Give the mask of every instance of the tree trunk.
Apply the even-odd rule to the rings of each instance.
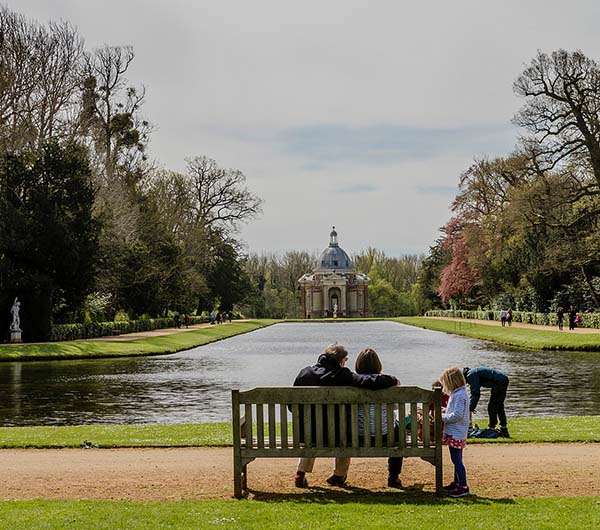
[[[595,308],[596,308],[600,307],[599,298],[598,294],[595,289],[591,280],[584,266],[582,264],[581,269],[581,271],[588,287],[594,303]]]

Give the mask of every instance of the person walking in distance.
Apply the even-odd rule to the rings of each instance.
[[[569,330],[574,330],[576,326],[577,313],[574,307],[572,305],[569,310],[568,316],[569,324]]]
[[[557,317],[557,323],[559,331],[562,331],[563,329],[564,314],[564,310],[562,306],[557,309],[556,315]]]
[[[505,327],[507,320],[507,312],[506,310],[502,310],[500,314],[500,318],[502,327]]]

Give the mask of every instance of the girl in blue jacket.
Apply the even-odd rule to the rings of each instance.
[[[443,428],[443,443],[448,445],[451,459],[454,466],[454,481],[444,488],[451,497],[462,497],[469,494],[469,489],[467,483],[466,470],[462,458],[463,449],[466,445],[467,434],[469,426],[470,415],[469,410],[469,400],[466,388],[466,382],[462,370],[458,367],[452,367],[445,370],[439,378],[444,392],[450,396],[447,407],[442,414]]]

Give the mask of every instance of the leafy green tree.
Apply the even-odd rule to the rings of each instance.
[[[225,311],[232,311],[235,305],[243,301],[250,291],[250,280],[243,266],[242,260],[233,244],[225,241],[220,241],[216,247],[213,262],[207,276],[207,283],[213,299],[219,301],[219,309]]]
[[[375,277],[369,286],[369,303],[370,311],[373,316],[384,317],[392,316],[409,315],[414,314],[414,307],[408,295],[397,291],[388,280]]]
[[[27,340],[42,340],[48,337],[53,318],[57,321],[70,320],[79,316],[87,296],[93,288],[98,247],[99,225],[93,216],[94,194],[88,157],[84,148],[76,144],[62,146],[52,143],[45,146],[39,154],[4,154],[0,156],[0,255],[2,303],[2,316],[8,313],[8,305],[17,294],[23,301],[22,319],[24,335]]]

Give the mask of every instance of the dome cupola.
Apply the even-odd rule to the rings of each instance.
[[[353,270],[353,265],[351,260],[347,253],[339,246],[337,237],[338,235],[334,226],[330,234],[330,242],[328,247],[321,253],[317,270],[325,270],[348,271]]]

